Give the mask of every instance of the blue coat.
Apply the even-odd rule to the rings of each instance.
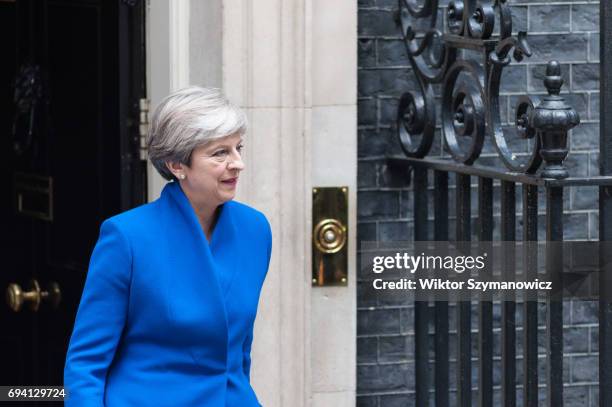
[[[114,407],[129,406],[212,406],[248,407],[260,405],[249,382],[250,356],[253,328],[260,292],[269,264],[271,249],[271,233],[269,223],[263,214],[234,200],[223,204],[209,244],[192,207],[178,184],[173,182],[166,185],[159,199],[106,220],[102,225],[99,238],[92,255],[88,273],[66,359],[64,382],[69,397],[65,405],[69,407],[106,406]]]

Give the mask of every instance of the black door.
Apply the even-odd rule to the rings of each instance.
[[[139,155],[139,100],[145,97],[144,78],[144,1],[129,0],[1,0],[0,5],[0,173],[2,189],[0,204],[0,269],[0,290],[7,293],[7,301],[0,304],[0,385],[61,385],[66,351],[91,252],[102,220],[145,201],[145,166]],[[31,281],[39,284],[41,293],[24,294],[34,291]],[[21,310],[16,311],[8,306],[18,307],[22,300]]]

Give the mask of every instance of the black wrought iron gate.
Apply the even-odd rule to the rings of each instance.
[[[414,196],[414,241],[471,241],[474,227],[478,241],[493,242],[494,183],[500,183],[500,241],[534,242],[538,240],[538,191],[545,191],[546,242],[563,241],[563,197],[569,186],[599,186],[599,236],[602,241],[612,240],[612,133],[612,106],[605,103],[612,98],[612,70],[601,69],[600,177],[571,177],[563,163],[568,151],[568,131],[579,123],[578,116],[559,93],[562,85],[560,66],[555,60],[548,63],[544,84],[549,94],[541,99],[526,96],[519,98],[515,107],[514,130],[502,127],[498,97],[502,70],[513,60],[518,61],[531,55],[526,33],[512,34],[512,20],[509,8],[503,0],[488,2],[450,0],[446,8],[446,34],[437,29],[438,0],[419,2],[399,0],[398,24],[402,31],[410,61],[420,86],[420,93],[404,93],[398,106],[397,129],[404,156],[388,158],[389,164],[401,169],[412,171]],[[563,298],[549,296],[546,300],[545,342],[546,346],[546,372],[544,378],[538,378],[538,303],[506,301],[501,304],[501,405],[517,406],[516,367],[517,339],[523,344],[523,406],[538,406],[538,382],[546,382],[546,406],[563,406]],[[457,404],[461,406],[493,406],[493,302],[478,302],[478,355],[472,355],[472,314],[470,301],[457,303]],[[449,302],[436,301],[433,321],[429,320],[428,303],[416,301],[414,309],[415,338],[416,406],[429,406],[432,396],[437,407],[449,406]],[[612,406],[612,304],[604,301],[612,292],[612,276],[602,273],[600,279],[599,406]],[[612,58],[612,4],[601,1],[601,67],[610,66]],[[492,142],[505,169],[482,166],[477,161],[486,138]],[[560,279],[563,257],[545,256],[546,276],[555,283]],[[428,157],[438,125],[445,145],[452,159]],[[521,261],[527,277],[538,274],[537,256],[527,250]],[[429,325],[434,324],[435,375],[431,384],[429,374]],[[522,194],[522,236],[516,236],[516,193]],[[477,400],[472,397],[472,356],[477,356],[478,369]],[[523,324],[522,337],[516,338],[516,306],[522,307]],[[506,279],[514,279],[515,265],[509,256],[502,269]],[[455,205],[455,236],[449,236],[449,205]],[[429,223],[428,190],[433,189],[433,224]],[[452,178],[455,184],[455,203],[449,203],[449,183]],[[441,103],[437,111],[434,84],[441,84]],[[477,205],[477,222],[471,224],[472,205]],[[472,202],[472,183],[477,183],[477,202]]]

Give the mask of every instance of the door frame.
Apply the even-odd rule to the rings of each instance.
[[[147,2],[146,14],[146,79],[151,109],[155,107],[160,101],[172,91],[189,85],[189,35],[190,15],[189,0],[151,0]],[[157,172],[153,166],[148,161],[147,166],[147,179],[148,201],[152,201],[159,197],[162,189],[166,182]]]

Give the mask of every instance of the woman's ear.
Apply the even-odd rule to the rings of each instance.
[[[183,179],[185,178],[185,174],[184,167],[181,163],[175,162],[166,162],[165,164],[170,172],[174,175],[175,178],[179,179]]]

